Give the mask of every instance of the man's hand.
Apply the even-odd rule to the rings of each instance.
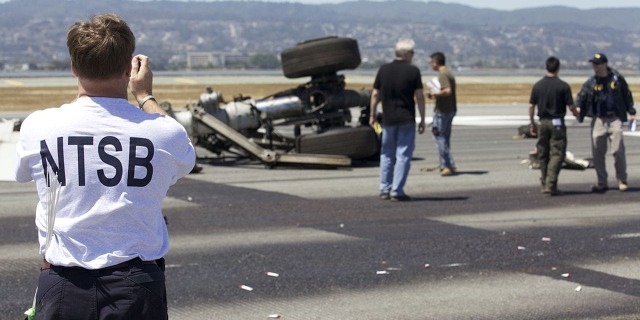
[[[152,95],[153,75],[151,70],[149,67],[149,57],[142,55],[136,55],[131,62],[131,75],[129,84],[131,93],[139,104],[143,99],[147,98],[142,107],[142,110],[148,113],[158,113],[164,115],[168,115],[166,111],[160,107],[155,98],[147,99]]]
[[[533,137],[537,137],[537,130],[535,124],[531,123],[530,126],[530,135]]]
[[[129,84],[131,92],[134,97],[138,102],[145,97],[152,94],[153,76],[152,72],[149,67],[149,57],[142,55],[136,55],[131,62],[131,75]]]
[[[418,128],[418,132],[419,134],[423,134],[425,132],[426,126],[425,121],[423,120],[419,123]]]
[[[580,112],[579,108],[573,105],[570,105],[569,108],[572,113],[575,117],[578,117]]]
[[[637,120],[637,116],[634,114],[635,115],[630,115],[630,121],[636,121]]]
[[[370,116],[369,121],[370,126],[374,128],[375,128],[375,126],[376,120],[374,116],[372,116],[374,115]]]

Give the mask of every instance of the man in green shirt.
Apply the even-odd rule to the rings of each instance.
[[[441,176],[448,176],[454,174],[456,171],[455,163],[451,154],[450,142],[452,123],[457,111],[456,90],[456,82],[454,77],[445,64],[445,55],[441,52],[436,52],[431,55],[431,65],[433,69],[438,72],[438,81],[427,95],[428,99],[435,99],[435,104],[432,130],[439,152],[440,172]]]

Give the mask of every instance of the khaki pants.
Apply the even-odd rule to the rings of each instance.
[[[607,176],[605,157],[607,150],[607,144],[610,143],[611,152],[614,158],[614,165],[616,172],[616,179],[627,182],[626,162],[625,149],[623,141],[623,136],[622,121],[617,117],[594,117],[591,124],[592,150],[593,161],[599,184],[607,186]]]
[[[541,176],[541,184],[542,188],[552,190],[557,189],[558,176],[565,158],[567,142],[566,129],[563,122],[561,126],[554,126],[551,119],[541,119],[538,132],[538,140],[537,144],[538,158],[540,162]]]

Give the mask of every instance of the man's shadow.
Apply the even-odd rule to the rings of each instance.
[[[468,171],[456,171],[456,172],[452,174],[452,176],[461,175],[484,175],[489,173],[489,171],[481,170],[472,170]]]

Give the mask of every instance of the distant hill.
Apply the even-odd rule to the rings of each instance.
[[[548,55],[557,55],[568,67],[582,67],[589,56],[598,51],[604,51],[619,68],[639,68],[640,24],[640,8],[626,8],[583,10],[560,6],[504,11],[437,2],[402,1],[356,1],[337,4],[307,5],[296,3],[276,3],[252,1],[188,2],[162,1],[143,2],[122,0],[83,1],[77,0],[15,0],[0,4],[0,63],[7,65],[19,63],[41,63],[67,60],[65,41],[67,28],[75,21],[97,13],[115,12],[129,22],[138,39],[138,51],[151,55],[158,68],[185,67],[188,52],[219,52],[237,55],[276,54],[302,40],[331,35],[350,37],[358,40],[365,67],[373,67],[392,58],[391,48],[400,37],[412,37],[416,42],[420,54],[418,64],[426,64],[429,52],[444,51],[453,65],[464,67],[539,67]]]

